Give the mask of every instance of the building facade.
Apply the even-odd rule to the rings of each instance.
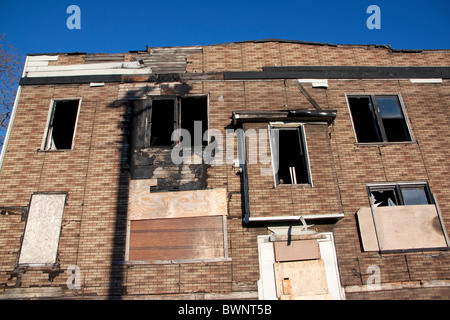
[[[0,185],[0,298],[240,299],[448,299],[450,295],[450,260],[448,230],[450,223],[450,135],[446,127],[450,120],[450,50],[394,50],[388,46],[338,45],[271,39],[204,46],[151,48],[120,54],[57,53],[28,55],[1,158]]]

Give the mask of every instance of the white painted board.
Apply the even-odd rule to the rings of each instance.
[[[64,207],[65,204],[66,194],[34,194],[31,199],[25,231],[19,259],[19,264],[42,265],[54,264],[56,260]]]

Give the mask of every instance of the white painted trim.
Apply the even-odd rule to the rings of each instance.
[[[105,82],[98,83],[92,82],[90,83],[90,87],[101,87],[105,86]]]
[[[324,262],[326,274],[329,293],[331,294],[333,300],[345,300],[345,292],[341,285],[340,278],[339,270],[337,262],[337,258],[334,240],[334,236],[332,232],[328,232],[319,234],[326,236],[325,237],[317,240],[319,244],[320,251],[321,257]]]
[[[442,83],[442,78],[431,78],[427,79],[410,79],[410,82],[413,83],[434,83],[438,84]]]
[[[275,277],[274,266],[275,259],[274,254],[273,244],[270,240],[270,235],[261,235],[257,237],[258,250],[259,270],[260,278],[258,281],[258,300],[277,300]]]
[[[301,84],[302,83],[311,83],[313,88],[328,88],[328,79],[297,79],[296,81]]]
[[[148,74],[152,73],[151,68],[147,67],[148,68],[136,69],[115,68],[107,69],[102,69],[80,70],[53,71],[37,72],[28,72],[27,77],[31,78],[38,77],[46,77],[69,76],[75,76],[98,75],[128,75]]]
[[[63,71],[85,70],[108,69],[140,69],[141,65],[137,62],[114,62],[112,63],[94,63],[86,64],[64,65],[37,66],[28,66],[27,71],[32,72],[40,72]]]
[[[18,105],[20,95],[21,91],[21,86],[19,85],[16,95],[13,107],[5,136],[0,156],[0,171],[2,166],[2,165],[6,151],[8,145],[9,139],[13,125],[14,120]]]
[[[38,56],[27,56],[27,59],[30,61],[57,61],[59,57],[58,55],[40,55]]]
[[[65,150],[73,150],[74,146],[77,128],[79,119],[80,111],[82,103],[82,97],[77,97],[73,98],[51,99],[47,117],[46,126],[44,131],[44,135],[41,143],[41,147],[40,150],[43,151],[52,151],[46,149],[48,141],[47,141],[50,122],[51,116],[55,107],[55,102],[62,101],[73,100],[77,100],[79,101],[77,114],[76,119],[72,141],[71,149],[62,149]]]
[[[264,217],[251,217],[249,218],[249,222],[268,222],[289,221],[296,220],[300,221],[301,216],[302,217],[306,220],[321,219],[341,219],[344,217],[344,213],[341,213],[337,214],[326,214],[306,215],[300,216],[302,215],[290,216],[286,216]]]
[[[257,237],[258,249],[258,255],[260,278],[258,281],[258,296],[259,300],[277,300],[277,298],[274,265],[275,261],[273,244],[270,240],[271,235],[262,235]],[[345,292],[341,285],[339,270],[337,262],[337,256],[334,241],[334,237],[332,232],[318,233],[324,238],[317,239],[319,246],[321,258],[324,262],[329,294],[330,293],[333,300],[345,300]]]

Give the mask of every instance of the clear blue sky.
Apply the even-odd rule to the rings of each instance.
[[[0,0],[0,33],[6,33],[8,39],[24,54],[31,53],[80,52],[94,53],[98,52],[115,53],[146,49],[146,45],[154,46],[204,45],[238,41],[273,38],[342,44],[389,44],[395,49],[450,49],[450,0],[339,0],[324,1],[283,0],[275,1],[257,0],[221,1],[213,0],[167,1],[111,0],[107,1],[65,0],[32,1]],[[66,14],[67,7],[73,4],[81,8],[81,30],[70,30],[65,26],[70,14]],[[367,6],[377,4],[381,10],[381,29],[368,30],[366,22],[370,15],[366,13]]]

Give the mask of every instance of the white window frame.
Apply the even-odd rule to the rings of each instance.
[[[278,183],[277,180],[278,173],[275,169],[276,160],[275,156],[276,156],[274,151],[273,144],[274,143],[272,133],[272,129],[288,129],[290,128],[295,129],[299,129],[302,136],[302,143],[306,166],[309,183],[289,184],[282,184],[287,186],[298,185],[303,186],[307,185],[313,187],[312,175],[310,165],[309,157],[308,148],[305,131],[304,127],[305,123],[293,122],[270,122],[268,127],[271,155],[273,176],[274,178],[274,187],[282,185]]]
[[[82,102],[82,97],[73,97],[71,98],[65,98],[51,99],[45,128],[40,150],[43,151],[53,151],[60,150],[58,151],[70,150],[74,150],[75,140],[79,118]],[[50,127],[50,122],[57,102],[62,101],[72,101],[75,100],[79,100],[78,106],[77,113],[74,130],[71,147],[70,149],[54,149],[48,148],[48,144],[49,144],[48,140],[51,128]]]

